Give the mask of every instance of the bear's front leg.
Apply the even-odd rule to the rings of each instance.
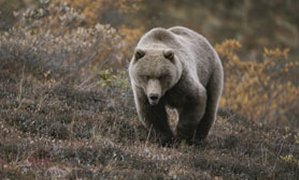
[[[136,95],[135,101],[139,118],[147,128],[148,130],[152,129],[156,133],[161,145],[163,146],[172,144],[174,139],[174,137],[169,125],[168,120],[167,113],[164,105],[161,101],[156,105],[150,105],[146,97],[146,95],[141,92],[136,92],[135,97]]]
[[[148,128],[152,128],[155,132],[160,142],[163,146],[172,144],[174,137],[169,125],[168,120],[167,113],[165,109],[164,105],[159,103],[159,104],[154,106],[146,105],[143,108],[142,113],[141,111],[142,117],[144,122]]]
[[[206,107],[206,103],[207,97],[205,91],[206,90],[199,91],[200,93],[195,96],[187,101],[186,102],[180,110],[179,108],[179,121],[176,129],[176,133],[178,140],[185,140],[189,143],[191,144],[196,143],[196,134],[197,128],[200,122],[200,121],[204,115]]]

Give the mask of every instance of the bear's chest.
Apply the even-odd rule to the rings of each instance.
[[[164,103],[169,106],[173,108],[179,108],[183,106],[189,99],[186,93],[181,89],[172,89],[168,91],[163,98]]]
[[[198,88],[195,84],[197,83],[188,83],[188,81],[183,81],[186,83],[182,83],[178,84],[171,89],[166,92],[163,98],[163,100],[164,104],[169,106],[173,108],[181,108],[185,106],[187,104],[191,105],[192,104],[197,104],[199,99],[199,93]]]

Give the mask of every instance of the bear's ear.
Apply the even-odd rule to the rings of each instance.
[[[163,52],[164,57],[172,61],[174,60],[174,51],[169,49],[165,50]]]
[[[135,56],[135,60],[137,60],[143,57],[144,57],[145,53],[145,51],[140,49],[136,49],[135,51],[135,55],[133,56]]]

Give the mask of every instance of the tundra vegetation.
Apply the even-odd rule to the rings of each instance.
[[[128,178],[203,179],[299,179],[299,96],[298,12],[299,4],[296,0],[263,2],[257,0],[232,2],[227,0],[214,2],[204,1],[170,1],[114,0],[67,0],[63,1],[0,0],[0,179],[69,179]],[[221,101],[217,119],[205,143],[200,146],[192,146],[182,143],[175,147],[162,147],[157,144],[155,135],[146,131],[137,117],[127,73],[127,65],[137,41],[145,31],[154,26],[170,27],[178,24],[189,27],[207,36],[221,57],[225,73],[224,92]],[[169,109],[172,126],[176,123],[175,113]]]

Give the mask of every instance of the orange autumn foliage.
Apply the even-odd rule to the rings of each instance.
[[[261,62],[255,61],[241,61],[236,52],[241,48],[241,44],[235,40],[227,40],[222,43],[215,46],[216,49],[223,61],[225,72],[225,84],[224,93],[221,102],[221,107],[229,108],[244,115],[252,120],[263,123],[267,122],[268,123],[284,124],[290,111],[294,111],[298,103],[299,88],[291,81],[283,78],[287,73],[289,69],[295,69],[299,67],[299,62],[293,62],[288,59],[288,55],[289,49],[270,49],[264,48],[263,59]]]

